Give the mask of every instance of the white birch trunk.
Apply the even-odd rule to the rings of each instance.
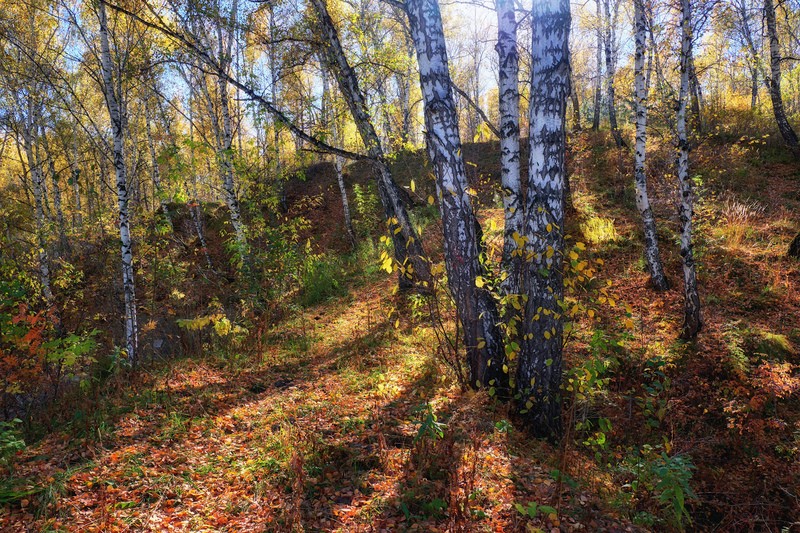
[[[610,128],[617,147],[625,147],[626,143],[622,138],[617,121],[615,102],[615,88],[614,84],[615,72],[615,66],[614,41],[612,31],[612,23],[610,9],[610,0],[602,0],[604,9],[604,39],[605,53],[606,75],[606,90],[608,102],[607,102],[609,114]],[[617,3],[621,0],[615,0]]]
[[[800,157],[800,144],[796,133],[788,121],[782,97],[781,88],[781,53],[777,30],[775,11],[773,0],[764,0],[764,16],[766,23],[770,52],[770,77],[768,85],[774,114],[778,128],[785,141],[796,157]]]
[[[689,92],[689,64],[692,52],[691,8],[690,0],[681,0],[681,42],[680,65],[680,88],[677,115],[678,157],[677,166],[681,204],[679,209],[680,231],[680,254],[682,258],[684,285],[684,321],[680,337],[691,340],[696,337],[702,326],[699,295],[697,286],[695,262],[693,255],[692,233],[693,199],[692,181],[689,175],[689,145],[686,120],[686,111]]]
[[[125,347],[128,360],[131,365],[135,365],[137,361],[138,337],[138,330],[132,246],[129,217],[125,159],[123,137],[124,139],[123,121],[115,88],[111,55],[109,44],[108,25],[104,0],[98,2],[98,13],[100,26],[101,62],[104,92],[113,130],[113,161],[115,170],[117,191],[123,286],[125,305]]]
[[[378,190],[387,220],[397,221],[397,225],[390,228],[395,252],[395,258],[400,265],[401,272],[399,282],[401,288],[410,288],[415,285],[424,290],[429,290],[431,286],[430,266],[424,252],[421,240],[412,226],[398,188],[390,172],[381,143],[370,117],[366,100],[358,85],[358,80],[346,57],[333,22],[329,14],[324,0],[311,0],[324,35],[330,64],[333,68],[341,92],[347,103],[360,135],[370,157],[375,163],[378,176]],[[400,231],[394,232],[397,226]]]
[[[600,119],[602,95],[602,71],[603,67],[602,58],[603,48],[602,27],[601,0],[595,0],[596,6],[596,17],[597,21],[596,36],[596,75],[594,81],[594,103],[593,114],[592,131],[599,131]]]
[[[55,221],[58,229],[59,239],[59,249],[62,252],[68,249],[68,243],[66,235],[66,227],[64,214],[62,204],[61,189],[58,180],[58,174],[55,168],[55,154],[51,152],[48,137],[43,126],[39,138],[41,142],[48,165],[48,171],[51,181],[53,197],[53,207],[55,211],[56,217]]]
[[[525,228],[529,246],[527,301],[522,331],[523,337],[516,381],[519,396],[519,411],[534,435],[554,438],[561,433],[561,416],[560,389],[562,366],[563,325],[561,304],[563,299],[564,193],[566,178],[566,110],[570,89],[569,35],[571,18],[569,0],[537,0],[532,6],[532,80],[530,107],[530,155]]]
[[[34,211],[36,226],[36,238],[39,279],[41,285],[42,295],[49,308],[54,302],[50,277],[48,247],[46,234],[47,224],[44,209],[44,194],[42,185],[44,181],[40,165],[34,153],[35,136],[38,130],[36,123],[36,112],[33,105],[29,100],[27,120],[22,132],[24,148],[31,178],[34,200]]]
[[[523,235],[524,207],[521,192],[520,166],[519,85],[519,56],[517,48],[517,22],[515,16],[513,0],[497,0],[498,34],[496,49],[498,54],[499,68],[500,160],[505,224],[502,263],[503,269],[507,276],[503,283],[503,288],[506,294],[520,294],[522,286],[522,274],[523,252],[518,245]]]
[[[436,0],[409,0],[405,3],[418,61],[421,86],[425,107],[425,119],[428,152],[436,177],[436,185],[444,235],[445,261],[449,284],[463,329],[470,374],[470,387],[494,386],[504,392],[508,385],[508,376],[502,339],[498,328],[499,318],[491,292],[475,284],[484,273],[479,261],[480,246],[478,233],[480,228],[473,211],[459,136],[458,115],[453,98],[446,47],[440,11]]]
[[[634,0],[635,47],[634,76],[636,112],[636,134],[634,154],[634,168],[636,199],[636,204],[642,218],[645,253],[645,257],[653,285],[658,291],[666,290],[668,286],[661,261],[659,249],[655,219],[648,197],[645,160],[646,155],[647,95],[644,70],[646,47],[646,29],[643,0]]]
[[[188,104],[189,110],[189,129],[190,151],[190,159],[191,189],[186,182],[185,186],[191,198],[189,205],[189,210],[202,251],[205,257],[208,268],[213,271],[213,266],[207,244],[204,234],[202,220],[202,212],[197,187],[197,178],[195,161],[194,142],[194,116],[193,112],[194,94],[194,90],[192,85],[190,85],[189,100]]]
[[[80,178],[81,172],[79,163],[78,142],[78,137],[76,134],[73,139],[73,144],[72,148],[73,152],[72,157],[72,162],[70,160],[72,184],[74,201],[73,216],[73,228],[81,228],[83,224],[81,195],[80,188]]]
[[[241,211],[235,184],[233,161],[233,140],[232,125],[228,95],[228,80],[222,76],[218,76],[218,94],[222,124],[220,136],[219,156],[223,180],[223,188],[226,204],[229,210],[238,250],[242,264],[246,265],[249,260],[249,254],[245,226],[241,216]],[[227,40],[223,39],[222,21],[218,21],[217,32],[219,61],[223,71],[227,72],[231,62],[231,54],[234,35],[232,35],[238,2],[234,0],[232,7],[230,28]]]
[[[155,193],[158,198],[162,212],[169,226],[172,227],[172,222],[165,193],[161,187],[160,172],[155,143],[151,129],[151,123],[153,118],[152,109],[147,101],[145,103],[145,117],[146,135],[150,156],[152,177]]]

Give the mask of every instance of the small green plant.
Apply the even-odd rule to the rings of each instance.
[[[424,405],[416,409],[416,412],[423,414],[421,420],[416,422],[419,426],[418,432],[414,439],[415,443],[425,440],[436,441],[444,438],[444,431],[446,424],[440,422],[430,403]]]
[[[9,467],[13,458],[16,453],[25,449],[26,444],[22,437],[21,431],[18,426],[23,422],[19,419],[15,418],[8,422],[0,422],[0,466],[5,467]]]
[[[344,296],[347,291],[342,279],[343,267],[337,259],[328,257],[324,255],[309,255],[303,265],[299,274],[301,289],[300,304],[304,307],[310,307],[332,298]]]
[[[525,506],[519,503],[514,504],[515,509],[522,515],[531,518],[535,518],[540,515],[544,516],[557,515],[557,510],[551,506],[544,505],[540,505],[536,502],[530,502]]]
[[[697,499],[690,485],[694,465],[690,456],[678,454],[671,456],[660,446],[645,445],[639,450],[621,463],[621,470],[633,476],[631,481],[623,485],[623,489],[629,490],[631,498],[642,496],[653,495],[666,516],[666,520],[682,531],[685,522],[691,523],[691,517],[686,506],[686,500]]]
[[[643,372],[643,393],[635,399],[636,403],[642,411],[648,426],[654,428],[658,428],[666,416],[667,406],[667,392],[671,386],[671,382],[668,376],[664,372],[667,362],[663,357],[655,357],[648,359],[645,363],[645,368]]]

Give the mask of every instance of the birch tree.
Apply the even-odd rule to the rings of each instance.
[[[781,90],[781,66],[782,56],[778,37],[774,3],[773,0],[764,0],[764,15],[769,43],[770,57],[770,76],[768,82],[769,91],[772,103],[773,113],[779,130],[785,142],[796,157],[800,157],[800,145],[797,134],[790,124],[785,110]]]
[[[643,0],[634,0],[635,59],[634,64],[636,116],[636,134],[634,154],[634,171],[637,207],[641,215],[644,235],[645,257],[653,286],[659,291],[666,290],[668,286],[661,261],[658,242],[655,218],[649,201],[647,189],[646,165],[647,91],[644,72],[646,48],[646,25]]]
[[[618,9],[620,0],[615,0],[615,16],[612,21],[610,5],[610,0],[602,0],[604,12],[603,22],[606,76],[605,78],[610,127],[612,135],[618,148],[627,146],[618,127],[616,109],[616,100],[614,80],[616,73],[616,55],[615,50],[614,27],[616,20],[616,13]]]
[[[544,437],[558,436],[561,431],[561,415],[560,389],[562,370],[563,325],[562,321],[564,224],[564,189],[566,178],[566,108],[570,90],[570,67],[569,38],[571,17],[569,0],[543,0],[534,2],[531,14],[532,34],[532,78],[529,115],[530,158],[525,223],[525,237],[528,243],[527,299],[522,330],[522,342],[516,379],[519,412],[534,435]]]
[[[461,150],[457,109],[453,98],[447,53],[440,10],[436,0],[408,0],[405,5],[418,62],[420,81],[425,108],[425,123],[427,151],[434,170],[444,237],[445,263],[450,290],[455,302],[462,328],[470,375],[470,385],[474,387],[494,386],[503,391],[508,386],[503,343],[498,326],[499,318],[493,296],[483,284],[484,269],[480,263],[479,228],[470,199],[465,165]]]
[[[364,96],[358,84],[358,80],[345,55],[335,26],[329,14],[324,0],[311,0],[318,20],[325,37],[325,48],[329,63],[337,80],[340,91],[348,106],[364,145],[377,173],[377,183],[379,195],[387,220],[393,223],[391,228],[395,254],[395,258],[400,266],[400,288],[410,288],[413,284],[412,279],[416,279],[423,290],[430,288],[431,277],[429,265],[423,249],[421,240],[412,226],[396,185],[385,158],[383,147],[372,122]]]
[[[594,80],[594,103],[593,112],[592,131],[599,131],[602,97],[602,74],[603,64],[602,60],[603,46],[603,41],[601,4],[601,0],[595,0],[596,8],[596,72]]]
[[[152,107],[145,96],[145,126],[147,142],[151,161],[151,173],[155,194],[159,202],[161,210],[167,223],[172,227],[172,223],[165,193],[162,188],[160,176],[160,171],[155,142],[152,131],[152,124],[154,119]]]
[[[687,130],[686,110],[689,93],[689,67],[692,51],[691,0],[681,0],[680,86],[677,115],[678,157],[677,164],[680,198],[679,218],[680,222],[680,254],[682,258],[684,289],[684,319],[680,336],[685,339],[692,339],[696,337],[702,326],[700,303],[696,277],[696,267],[693,252],[692,236],[693,196],[692,182],[689,173],[689,156],[690,148]]]
[[[129,199],[124,148],[124,123],[119,104],[118,84],[114,80],[114,70],[109,42],[109,32],[105,0],[99,0],[97,13],[99,21],[100,57],[102,76],[102,84],[111,124],[113,139],[113,163],[115,171],[119,218],[119,228],[121,247],[122,276],[125,307],[125,346],[128,362],[133,365],[137,363],[138,331],[132,243],[130,230]]]
[[[496,49],[498,56],[500,132],[500,157],[501,179],[505,222],[502,264],[506,277],[503,283],[504,290],[508,295],[520,294],[522,286],[522,265],[523,253],[518,244],[522,242],[524,209],[521,187],[520,168],[520,134],[519,115],[520,111],[519,78],[519,55],[517,47],[517,22],[515,16],[513,0],[497,0],[498,34]]]

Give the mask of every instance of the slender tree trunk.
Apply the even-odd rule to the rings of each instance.
[[[691,98],[691,102],[694,127],[696,131],[702,133],[703,129],[702,108],[702,91],[696,73],[695,63],[693,57],[691,57],[689,65],[689,78]]]
[[[274,179],[277,180],[279,203],[281,208],[285,213],[288,209],[288,205],[286,191],[286,180],[283,174],[281,156],[281,124],[279,120],[273,116],[272,122],[273,144],[273,161]],[[268,52],[270,71],[270,96],[273,103],[278,101],[279,89],[280,67],[277,54],[277,46],[271,45]],[[270,36],[271,40],[275,38],[276,28],[273,7],[268,4],[268,18]]]
[[[73,228],[76,229],[82,227],[83,222],[82,211],[80,185],[81,169],[79,162],[78,143],[78,138],[76,134],[73,138],[72,151],[72,159],[70,162],[73,193],[74,198],[73,219]]]
[[[421,87],[425,105],[425,119],[428,152],[435,174],[444,237],[446,270],[451,291],[463,329],[472,387],[494,386],[504,392],[509,384],[502,340],[498,326],[499,318],[493,297],[487,289],[477,286],[484,271],[480,261],[479,226],[472,207],[458,129],[458,116],[453,97],[440,10],[436,0],[407,0],[405,4],[412,38],[416,49]]]
[[[333,97],[328,81],[328,75],[325,69],[325,60],[322,53],[319,59],[320,64],[323,86],[321,113],[322,119],[322,129],[324,133],[330,133],[334,146],[342,146],[343,141],[340,129],[338,124],[339,120],[334,112]],[[355,249],[357,242],[356,235],[353,227],[350,208],[343,174],[344,158],[333,154],[332,159],[342,203],[344,224],[352,247]]]
[[[119,218],[124,299],[125,299],[125,347],[128,360],[132,366],[137,363],[138,333],[132,246],[129,221],[127,181],[123,140],[124,136],[123,123],[113,77],[113,69],[109,44],[108,27],[105,5],[105,0],[99,0],[98,7],[100,30],[101,52],[100,56],[105,97],[111,121],[114,143],[113,160],[116,176]]]
[[[565,155],[566,149],[566,110],[570,87],[569,33],[571,20],[569,0],[541,0],[533,3],[532,18],[532,80],[530,107],[530,149],[528,191],[526,214],[526,236],[530,245],[530,261],[528,265],[528,296],[523,324],[523,339],[516,379],[519,411],[532,433],[537,436],[553,438],[561,434],[561,410],[560,389],[562,370],[563,324],[562,316],[563,284],[564,214],[563,193],[566,175]]]
[[[781,52],[777,32],[775,12],[773,0],[764,0],[764,12],[770,49],[770,69],[769,90],[775,118],[782,137],[796,157],[800,157],[800,146],[797,135],[788,121],[784,107],[781,91]]]
[[[155,192],[159,200],[161,209],[166,220],[170,227],[172,227],[172,222],[165,193],[162,188],[160,178],[160,172],[156,149],[151,129],[152,111],[148,102],[145,102],[145,116],[146,134],[149,151],[150,152],[152,177]]]
[[[610,0],[602,0],[604,9],[604,38],[605,54],[606,76],[606,93],[607,93],[610,127],[612,135],[618,148],[625,147],[626,144],[621,135],[617,121],[615,101],[615,88],[614,84],[615,72],[615,63],[614,44],[612,36],[612,23],[610,9]]]
[[[421,240],[412,226],[400,195],[399,189],[391,175],[379,138],[369,115],[365,98],[359,87],[357,78],[346,57],[333,22],[329,14],[324,0],[312,0],[320,26],[324,32],[329,63],[335,75],[341,92],[347,103],[367,152],[373,160],[378,174],[378,191],[387,219],[391,224],[390,230],[392,234],[396,260],[400,266],[400,288],[411,288],[414,284],[414,279],[421,289],[430,289],[431,277],[429,264],[423,249]]]
[[[59,250],[62,252],[68,250],[68,241],[66,235],[66,226],[62,203],[61,189],[58,179],[58,174],[55,168],[55,154],[50,149],[49,141],[44,127],[42,127],[40,137],[41,142],[48,165],[48,170],[51,181],[53,196],[53,206],[56,216],[56,224],[58,229],[59,239]]]
[[[593,112],[592,131],[599,131],[602,97],[603,43],[602,28],[601,0],[595,0],[596,6],[597,25],[596,34],[596,74],[594,82],[594,105]]]
[[[245,227],[241,214],[240,206],[235,184],[234,169],[232,158],[232,144],[233,138],[228,96],[227,79],[218,76],[218,94],[222,119],[221,143],[219,154],[223,177],[222,183],[226,204],[229,210],[232,224],[234,231],[239,255],[243,265],[247,265],[249,260],[249,252]]]
[[[202,219],[202,212],[197,187],[197,174],[195,162],[194,141],[194,116],[193,112],[194,94],[194,90],[192,85],[190,85],[189,94],[189,130],[190,160],[191,190],[186,182],[185,185],[187,192],[191,198],[188,208],[191,216],[200,245],[205,257],[208,268],[213,271],[213,266],[208,248],[207,242],[204,235]]]
[[[49,266],[48,246],[46,233],[47,225],[44,209],[43,189],[42,184],[44,180],[39,163],[34,153],[34,143],[38,128],[35,121],[37,116],[34,105],[29,101],[27,122],[22,129],[23,144],[31,177],[34,201],[34,211],[36,226],[36,232],[37,254],[39,274],[39,281],[41,285],[42,295],[48,307],[52,308],[54,304],[54,296],[52,291]]]
[[[498,37],[496,47],[499,58],[499,91],[501,182],[502,186],[505,222],[502,267],[507,276],[503,283],[504,292],[509,295],[517,295],[522,293],[523,251],[518,243],[522,243],[524,212],[520,174],[519,73],[519,56],[517,46],[517,24],[515,16],[513,0],[496,0],[496,7],[498,22]]]
[[[573,124],[572,128],[573,132],[579,132],[582,130],[581,121],[581,114],[579,98],[577,88],[575,83],[574,76],[571,75],[570,82],[571,92],[570,96],[572,104],[573,118]]]
[[[352,246],[355,249],[357,242],[356,235],[353,227],[351,214],[343,173],[343,158],[334,155],[334,164],[337,182],[342,201],[344,222],[346,230]]]
[[[648,197],[645,161],[646,157],[647,94],[645,85],[644,72],[646,41],[646,29],[643,0],[634,0],[635,48],[635,60],[634,64],[635,78],[636,124],[636,138],[634,156],[634,166],[636,197],[637,207],[642,218],[645,250],[645,256],[653,286],[656,290],[663,291],[669,287],[663,269],[660,256],[655,219]]]
[[[689,89],[689,68],[692,52],[691,9],[689,0],[681,0],[681,31],[682,41],[680,59],[680,89],[677,116],[678,150],[678,174],[681,203],[679,213],[681,231],[680,236],[680,254],[683,260],[684,288],[684,322],[682,327],[681,338],[692,339],[696,337],[702,326],[700,303],[697,286],[695,262],[693,254],[692,234],[693,200],[692,182],[689,173],[689,145],[686,121],[686,112]]]

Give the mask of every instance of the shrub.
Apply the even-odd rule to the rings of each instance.
[[[337,259],[328,257],[324,255],[310,255],[301,267],[300,280],[301,289],[300,304],[304,307],[309,307],[332,298],[344,296],[347,292],[342,280],[343,270],[341,262]]]

